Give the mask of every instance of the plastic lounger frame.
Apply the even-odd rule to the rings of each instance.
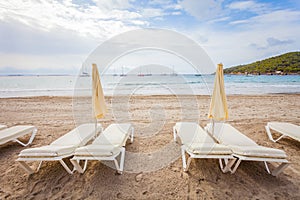
[[[119,152],[111,156],[95,156],[89,155],[79,156],[75,156],[70,160],[76,170],[80,173],[84,173],[87,168],[87,164],[89,160],[108,161],[114,161],[115,166],[118,173],[121,174],[123,173],[125,158],[125,151],[126,151],[125,147],[120,147],[119,150]],[[131,144],[133,142],[134,134],[134,129],[131,125],[131,132],[128,138],[128,141],[129,139]],[[82,161],[83,159],[84,163],[83,167],[81,166],[80,165],[80,161]],[[120,164],[118,163],[117,158],[120,154]]]

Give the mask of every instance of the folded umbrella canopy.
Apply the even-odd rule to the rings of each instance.
[[[96,64],[92,64],[92,97],[93,109],[93,113],[96,119],[98,119],[103,118],[107,111],[107,108],[105,102],[103,91],[101,83],[100,78]]]
[[[222,64],[218,64],[217,70],[215,76],[213,93],[212,96],[210,106],[208,117],[209,118],[215,121],[223,121],[228,119],[228,110],[226,97],[224,83],[223,66]]]

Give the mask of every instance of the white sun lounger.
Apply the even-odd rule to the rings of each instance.
[[[19,125],[21,126],[14,126],[6,129],[0,130],[0,145],[4,144],[10,141],[14,141],[17,142],[23,146],[27,146],[27,145],[31,144],[35,136],[37,131],[36,127],[32,126],[23,126]],[[31,133],[31,136],[28,142],[26,143],[21,142],[18,138]]]
[[[66,164],[63,159],[68,157],[73,156],[74,152],[76,148],[84,145],[88,142],[95,137],[95,124],[83,124],[72,130],[54,141],[49,145],[44,146],[40,147],[26,149],[21,151],[17,160],[23,169],[30,174],[34,173],[33,169],[24,161],[40,161],[40,162],[35,172],[39,171],[39,170],[43,161],[59,161],[68,173],[72,174],[74,170],[72,171]],[[102,129],[101,125],[97,125],[97,132],[98,134]]]
[[[272,173],[273,176],[276,176],[284,170],[289,164],[287,157],[286,153],[282,150],[261,146],[259,145],[236,129],[229,124],[223,123],[214,123],[214,131],[211,123],[206,126],[206,130],[221,144],[228,146],[232,151],[234,156],[238,158],[238,159],[233,168],[231,168],[231,173],[235,173],[242,160],[243,161],[263,161],[265,165],[267,172],[271,175],[267,162],[274,162],[281,163]]]
[[[83,173],[86,169],[88,160],[100,160],[98,161],[109,160],[114,161],[116,168],[118,173],[122,174],[124,166],[125,154],[125,148],[126,142],[129,138],[132,144],[133,140],[134,130],[131,124],[111,124],[89,145],[78,148],[75,151],[74,157],[70,160],[78,172]],[[81,160],[85,160],[83,168],[79,165]],[[117,158],[120,154],[120,166],[118,163]]]
[[[265,127],[266,131],[268,136],[271,141],[276,142],[283,138],[283,137],[287,136],[300,142],[300,126],[293,124],[289,123],[277,122],[269,122]],[[275,139],[273,137],[271,131],[271,129],[274,130],[279,133],[282,134],[279,138]]]
[[[182,158],[182,162],[184,171],[188,171],[189,166],[192,158],[202,158],[219,159],[220,168],[224,173],[229,171],[230,167],[234,164],[235,160],[230,149],[227,146],[216,143],[212,137],[200,127],[197,123],[185,122],[178,122],[173,128],[174,139],[175,143],[177,140],[177,136],[180,138],[182,146],[181,145]],[[185,152],[189,155],[188,161],[186,163],[186,159]],[[223,160],[226,164],[224,166]]]
[[[0,124],[0,130],[2,130],[8,127],[5,125]]]

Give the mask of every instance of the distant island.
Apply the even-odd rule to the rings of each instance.
[[[299,74],[300,76],[300,52],[289,52],[291,53],[287,53],[277,56],[276,56],[259,61],[258,61],[248,64],[236,66],[224,69],[224,73],[227,74],[244,74],[249,75],[247,74],[258,75],[265,74],[272,75],[276,75],[274,74],[280,75],[295,74]]]

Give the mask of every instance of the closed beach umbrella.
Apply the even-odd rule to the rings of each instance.
[[[213,93],[212,96],[210,106],[208,117],[214,121],[223,121],[228,119],[228,110],[226,97],[224,83],[223,66],[222,64],[218,64],[217,70],[215,76]]]
[[[100,78],[96,64],[92,64],[92,94],[93,112],[94,116],[96,119],[96,120],[104,117],[105,113],[107,112],[107,108],[105,102],[103,91],[101,84]]]

